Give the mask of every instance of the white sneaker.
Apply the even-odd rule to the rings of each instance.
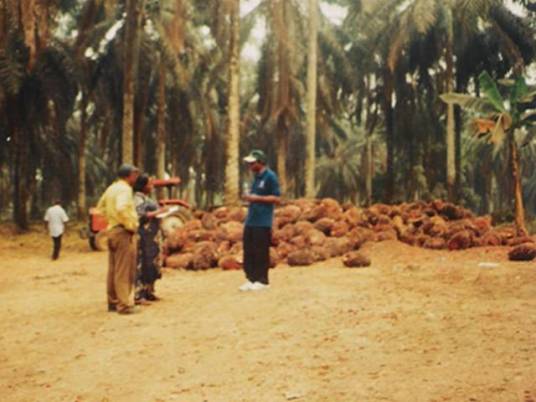
[[[253,290],[253,288],[254,284],[252,282],[248,281],[247,282],[240,286],[239,289],[241,291],[246,291]]]
[[[252,285],[250,290],[255,290],[253,291],[268,289],[269,287],[269,285],[268,284],[264,284],[260,282],[254,282]]]

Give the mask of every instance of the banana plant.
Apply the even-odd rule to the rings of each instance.
[[[475,135],[493,144],[494,152],[498,152],[502,147],[507,146],[510,154],[511,170],[514,186],[515,214],[515,224],[519,235],[527,235],[525,224],[519,147],[532,141],[536,133],[536,89],[528,86],[524,78],[520,76],[513,80],[502,80],[495,82],[488,72],[484,71],[479,75],[479,83],[482,96],[478,97],[466,94],[454,93],[446,93],[441,96],[443,101],[450,104],[457,104],[466,109],[475,113],[473,125]],[[515,133],[525,133],[522,144],[517,142]]]

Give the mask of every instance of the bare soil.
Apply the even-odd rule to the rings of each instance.
[[[0,400],[5,401],[142,401],[219,401],[226,402],[249,401],[409,401],[536,402],[536,264],[507,262],[507,248],[480,248],[457,252],[421,250],[393,241],[366,245],[363,250],[373,259],[371,268],[348,269],[337,259],[305,268],[279,267],[271,271],[271,290],[242,294],[236,289],[243,281],[243,273],[214,270],[202,272],[168,271],[156,287],[163,300],[143,308],[140,314],[125,316],[107,312],[105,298],[106,252],[91,252],[73,229],[67,234],[59,262],[49,260],[51,243],[43,229],[35,229],[29,234],[16,236],[9,226],[0,227],[0,297],[2,301],[0,324]],[[478,266],[482,262],[497,262],[498,266]]]

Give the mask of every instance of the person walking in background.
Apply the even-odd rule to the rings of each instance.
[[[69,219],[65,211],[61,205],[61,201],[56,200],[53,205],[47,209],[44,217],[45,225],[48,229],[50,235],[53,241],[53,247],[52,260],[58,260],[60,253],[62,236],[65,230],[65,224]]]
[[[270,258],[269,249],[271,242],[274,205],[280,202],[280,192],[278,179],[275,173],[266,166],[267,158],[262,150],[252,150],[250,154],[243,159],[247,164],[254,177],[250,193],[243,195],[243,200],[249,203],[248,212],[244,226],[243,245],[243,263],[247,282],[240,286],[240,291],[259,290],[268,288],[269,284],[268,274]]]
[[[134,200],[139,220],[138,269],[138,281],[135,302],[138,304],[146,304],[145,301],[158,301],[159,299],[155,294],[155,290],[154,285],[157,279],[161,278],[159,258],[160,250],[157,238],[159,230],[159,221],[156,217],[159,213],[164,212],[166,208],[159,208],[158,203],[149,197],[154,187],[148,175],[142,174],[137,179],[134,185]]]
[[[139,170],[134,166],[125,163],[118,170],[118,179],[107,188],[99,200],[97,207],[98,211],[106,217],[108,224],[108,237],[109,259],[107,282],[108,311],[116,311],[121,314],[131,314],[135,312],[131,299],[132,291],[136,277],[137,253],[136,234],[138,227],[138,219],[134,203],[132,188],[139,174]]]

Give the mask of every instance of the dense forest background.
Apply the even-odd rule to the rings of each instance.
[[[509,219],[513,218],[515,177],[512,173],[512,152],[492,135],[475,135],[475,112],[442,100],[442,94],[456,92],[484,98],[481,76],[486,71],[501,91],[508,91],[509,80],[524,77],[529,85],[536,80],[536,3],[527,0],[35,0],[0,0],[0,210],[4,219],[12,219],[24,230],[32,218],[39,218],[52,201],[58,198],[82,219],[123,162],[132,162],[155,176],[179,176],[183,180],[180,195],[201,208],[237,202],[246,171],[239,160],[252,148],[264,149],[280,178],[285,197],[330,197],[363,205],[378,202],[391,203],[434,198],[450,199],[480,213]],[[536,147],[534,126],[526,125],[511,133],[519,158],[523,200],[529,214],[536,213]],[[536,108],[534,102],[524,103],[520,113]]]

